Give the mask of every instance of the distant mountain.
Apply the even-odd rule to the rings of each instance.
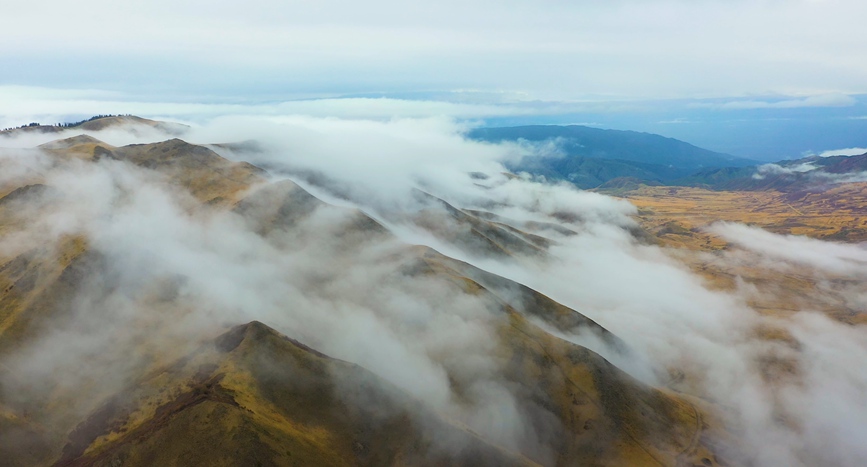
[[[697,172],[689,176],[672,182],[673,185],[695,186],[719,190],[773,190],[789,192],[841,183],[867,181],[867,153],[861,155],[824,157],[812,156],[805,158],[755,166],[734,168],[734,167],[710,169]]]
[[[832,173],[847,173],[867,171],[867,153],[854,156],[835,156],[816,159],[817,164],[822,166],[825,172]]]
[[[180,136],[190,128],[186,125],[172,122],[165,122],[152,120],[130,115],[99,115],[78,122],[46,125],[35,122],[18,127],[0,130],[0,137],[15,137],[23,134],[44,133],[61,133],[65,131],[100,131],[110,128],[125,127],[128,131],[135,132],[137,128],[152,128],[174,136]]]
[[[582,188],[593,188],[618,177],[628,177],[657,182],[665,182],[688,176],[701,169],[727,167],[743,167],[757,164],[758,162],[700,148],[682,141],[653,134],[630,131],[608,130],[575,125],[569,126],[542,126],[531,126],[475,129],[468,134],[470,138],[486,142],[521,141],[534,143],[551,142],[561,154],[524,157],[521,161],[510,166],[511,170],[526,172],[552,179],[567,180]]]
[[[527,157],[517,164],[509,164],[509,169],[518,172],[525,172],[535,175],[540,175],[550,180],[566,180],[581,188],[594,188],[614,179],[625,177],[660,183],[682,177],[692,173],[694,169],[681,169],[657,165],[618,160],[609,160],[577,156],[565,157]]]

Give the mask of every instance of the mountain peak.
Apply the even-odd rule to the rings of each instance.
[[[214,342],[217,348],[223,352],[230,352],[241,346],[243,342],[261,343],[269,339],[273,339],[289,343],[302,350],[321,358],[331,359],[332,358],[298,341],[280,333],[271,327],[257,320],[244,324],[238,325],[216,338]]]
[[[92,144],[104,146],[111,146],[89,135],[82,134],[76,136],[52,141],[38,146],[39,148],[53,150],[67,149],[84,144]]]
[[[141,129],[153,129],[172,136],[180,136],[187,132],[190,126],[178,123],[158,121],[131,115],[99,115],[78,122],[51,124],[45,125],[35,122],[17,127],[0,130],[0,136],[13,137],[24,134],[41,133],[58,133],[77,130],[97,132],[115,128],[122,128],[133,134],[139,134]]]

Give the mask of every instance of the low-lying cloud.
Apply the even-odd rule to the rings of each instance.
[[[855,147],[851,147],[853,148],[848,148],[828,150],[822,152],[817,155],[820,157],[845,156],[850,156],[861,155],[867,153],[867,148]]]
[[[867,249],[858,245],[836,243],[813,239],[803,236],[789,235],[783,236],[771,233],[759,228],[728,222],[720,222],[709,227],[708,231],[720,236],[730,242],[759,254],[771,257],[781,261],[793,262],[819,269],[836,273],[858,276],[867,271]]]
[[[768,175],[787,175],[804,173],[814,171],[820,167],[808,162],[789,166],[784,166],[777,164],[763,164],[756,168],[756,173],[751,177],[758,180],[765,179]]]
[[[735,100],[718,104],[696,104],[696,107],[706,107],[724,110],[769,109],[786,109],[810,107],[847,107],[855,104],[856,100],[849,95],[838,93],[811,96],[797,99],[767,100]]]
[[[393,273],[406,244],[420,244],[537,290],[597,321],[622,339],[640,358],[618,352],[594,336],[558,331],[563,339],[593,348],[645,383],[670,386],[714,403],[739,437],[741,455],[757,465],[849,465],[867,456],[862,440],[867,434],[867,381],[861,363],[867,359],[864,327],[839,323],[812,309],[797,310],[785,317],[765,316],[751,307],[745,290],[723,291],[710,286],[667,249],[641,242],[634,237],[636,209],[628,202],[562,185],[551,185],[508,175],[501,163],[522,150],[520,145],[496,145],[465,140],[466,127],[447,119],[355,120],[301,117],[224,117],[193,128],[183,138],[201,144],[256,140],[256,148],[215,146],[224,156],[268,167],[274,180],[291,179],[326,201],[363,211],[389,228],[395,238],[364,237],[349,246],[339,238],[355,211],[322,206],[300,225],[263,236],[253,232],[239,215],[195,207],[187,192],[167,188],[160,175],[116,161],[51,163],[44,157],[15,150],[1,160],[24,168],[1,174],[7,185],[32,172],[62,192],[62,202],[38,214],[42,220],[0,240],[0,252],[5,260],[33,245],[53,243],[71,234],[84,234],[93,251],[103,256],[112,287],[90,282],[69,306],[71,319],[6,361],[5,366],[22,369],[20,381],[3,383],[8,387],[52,388],[60,375],[71,388],[98,377],[105,377],[101,392],[108,395],[126,380],[140,363],[100,352],[128,341],[143,343],[142,359],[153,358],[162,349],[227,325],[257,319],[330,355],[357,363],[499,442],[519,444],[547,461],[546,439],[534,439],[530,421],[515,408],[518,396],[504,383],[492,356],[497,344],[495,301],[451,292],[445,282]],[[413,195],[420,190],[462,208],[486,211],[503,223],[544,237],[551,242],[546,254],[496,257],[434,233],[415,222],[418,213],[437,205]],[[737,224],[715,224],[709,231],[771,262],[789,262],[827,274],[855,278],[867,277],[867,255],[861,247],[779,235]],[[183,277],[170,292],[178,298],[163,314],[147,312],[140,301],[164,277]],[[761,363],[771,359],[790,361],[799,369],[790,379],[769,380]],[[796,342],[757,339],[756,328],[784,329]],[[448,379],[457,376],[471,389],[471,401],[458,402]],[[104,366],[81,365],[82,358],[96,355]],[[849,289],[849,303],[858,305],[858,289]],[[736,264],[736,256],[719,255],[718,261]],[[108,132],[94,137],[124,142]],[[677,373],[689,375],[675,383]]]
[[[770,176],[780,175],[796,177],[803,177],[804,180],[817,184],[832,184],[855,183],[867,181],[867,171],[843,173],[834,173],[823,170],[820,166],[816,166],[813,162],[807,162],[794,165],[764,164],[756,168],[756,172],[751,177],[756,180],[763,180]],[[840,154],[830,154],[822,157],[827,157]]]

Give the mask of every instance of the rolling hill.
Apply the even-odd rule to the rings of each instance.
[[[857,417],[863,400],[857,366],[836,365],[861,354],[867,256],[857,244],[867,238],[864,182],[731,191],[647,183],[641,176],[612,178],[597,189],[629,200],[521,179],[496,166],[450,176],[446,187],[412,173],[413,183],[382,191],[359,189],[365,167],[349,157],[348,177],[333,168],[337,157],[316,165],[300,163],[321,157],[302,133],[275,150],[273,141],[202,145],[173,137],[149,144],[110,145],[99,139],[99,131],[73,133],[35,147],[0,148],[0,460],[14,466],[277,465],[465,465],[622,466],[846,465],[849,451],[828,446],[852,441],[838,406]],[[863,156],[785,162],[770,170],[850,176],[862,170]],[[372,183],[389,184],[403,173],[390,171]],[[758,168],[738,169],[753,181]],[[341,128],[326,143],[348,137]],[[818,426],[832,437],[815,435]]]
[[[115,147],[91,137],[79,136],[43,145],[24,153],[43,162],[15,173],[20,159],[2,159],[8,176],[0,187],[0,230],[6,238],[21,238],[2,250],[0,270],[0,455],[8,465],[102,466],[193,465],[724,465],[719,439],[710,434],[722,431],[704,402],[636,380],[593,351],[555,336],[561,332],[585,333],[628,355],[629,345],[592,320],[530,288],[423,247],[400,244],[385,226],[361,211],[330,205],[290,180],[271,180],[260,167],[227,160],[208,148],[179,140]],[[451,395],[443,402],[389,381],[376,371],[327,355],[344,347],[314,323],[321,318],[335,325],[347,303],[362,303],[381,286],[392,293],[373,301],[369,313],[387,313],[389,300],[406,295],[408,302],[459,304],[469,323],[482,323],[490,337],[481,354],[453,354],[437,343],[435,354]],[[552,242],[541,235],[545,227],[530,223],[510,225],[509,220],[458,207],[420,191],[416,201],[425,205],[410,222],[449,243],[498,258],[544,255]],[[275,299],[253,302],[272,309],[269,325],[236,311],[214,314],[236,295],[221,295],[230,284],[217,284],[207,296],[193,293],[198,275],[216,271],[208,245],[238,246],[235,237],[256,248],[232,255],[234,267],[263,263],[267,286],[255,293]],[[486,401],[505,397],[526,431],[521,437],[497,432],[507,414],[498,408],[492,425],[478,424]],[[424,340],[431,325],[384,314],[377,320],[394,320],[410,339]],[[136,238],[164,225],[187,233],[161,245]],[[30,229],[65,217],[63,232],[50,241]],[[171,243],[192,235],[189,225],[204,226],[200,239],[183,248]],[[360,277],[375,281],[366,286],[332,295]],[[84,225],[66,216],[100,208]],[[313,255],[310,272],[293,272],[304,255]],[[178,255],[187,257],[197,272],[179,270]],[[134,208],[158,222],[128,217]],[[51,362],[44,372],[32,367],[34,361]],[[296,322],[286,317],[301,311],[306,321]],[[111,238],[113,228],[134,228]],[[361,277],[352,264],[368,264]],[[96,185],[107,190],[92,198]]]
[[[0,138],[13,138],[29,134],[60,134],[64,132],[80,133],[81,131],[94,132],[100,131],[110,128],[123,128],[127,131],[138,132],[149,129],[157,130],[165,134],[179,136],[189,129],[187,125],[171,122],[156,121],[131,115],[106,115],[97,116],[77,122],[62,124],[42,124],[35,122],[25,125],[0,131]]]

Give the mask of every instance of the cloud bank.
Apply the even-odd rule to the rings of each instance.
[[[848,148],[829,150],[824,151],[817,155],[820,157],[845,156],[850,156],[861,155],[867,153],[867,148],[854,147],[852,148]]]
[[[812,163],[808,162],[790,166],[784,166],[777,164],[763,164],[756,168],[756,173],[751,177],[758,180],[764,179],[767,175],[789,175],[805,173],[814,171],[820,168]]]
[[[110,159],[89,165],[72,161],[58,167],[43,156],[19,149],[5,151],[2,180],[5,185],[35,172],[62,192],[62,203],[39,213],[42,223],[27,225],[17,235],[3,236],[0,251],[5,259],[35,244],[52,245],[71,234],[82,234],[105,262],[110,288],[97,279],[69,304],[71,320],[4,364],[23,370],[25,388],[53,388],[60,373],[74,390],[101,377],[107,394],[142,363],[102,352],[125,341],[140,342],[142,359],[155,358],[159,351],[226,324],[258,319],[330,355],[359,364],[502,443],[518,443],[545,460],[550,453],[493,362],[497,343],[495,301],[452,294],[445,283],[393,273],[396,256],[407,244],[422,245],[537,290],[599,322],[625,341],[635,355],[620,353],[592,335],[560,330],[560,338],[593,348],[642,381],[679,390],[713,403],[740,441],[739,454],[757,465],[849,465],[865,457],[867,375],[858,363],[867,359],[865,327],[840,323],[814,310],[802,309],[783,317],[766,316],[751,308],[746,290],[721,291],[711,287],[666,249],[643,243],[633,236],[635,207],[624,201],[559,185],[548,185],[506,175],[500,162],[514,156],[521,146],[484,144],[464,139],[465,126],[446,119],[351,120],[328,118],[227,116],[193,128],[185,138],[196,144],[256,140],[256,148],[214,147],[226,157],[253,162],[270,170],[274,180],[292,180],[323,200],[362,211],[385,225],[396,237],[363,236],[347,243],[340,238],[355,211],[322,206],[295,227],[260,236],[237,214],[195,209],[189,193],[169,188],[159,174]],[[777,235],[737,224],[717,224],[712,232],[771,262],[793,262],[826,279],[867,277],[867,257],[861,247]],[[547,254],[490,255],[435,232],[417,220],[421,214],[448,220],[443,206],[416,195],[421,190],[460,208],[484,211],[502,223],[550,240]],[[165,314],[146,313],[139,300],[155,291],[179,297]],[[796,371],[780,379],[767,376],[766,361],[789,361]],[[449,381],[456,376],[471,389],[469,402],[458,402]],[[756,329],[782,329],[792,340],[759,340]],[[108,133],[94,135],[120,143],[139,141],[141,136]],[[74,363],[95,358],[113,373]],[[175,287],[160,286],[163,277],[180,277]],[[461,225],[442,222],[442,230],[455,233]],[[855,307],[860,288],[846,289]],[[737,264],[738,257],[722,255],[719,261]],[[821,292],[836,298],[830,286]]]
[[[839,93],[833,94],[825,94],[796,99],[786,99],[770,101],[758,100],[735,100],[719,104],[694,104],[697,106],[704,106],[724,110],[767,109],[786,109],[820,107],[846,107],[854,105],[857,100],[847,95]]]

